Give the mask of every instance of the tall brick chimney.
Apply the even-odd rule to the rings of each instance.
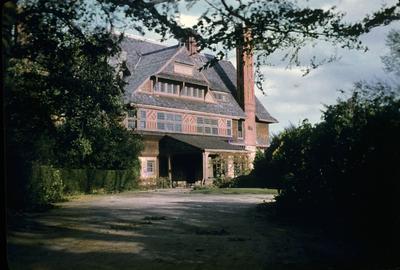
[[[255,118],[256,106],[255,102],[254,79],[253,51],[248,42],[252,39],[251,29],[246,27],[240,27],[240,31],[242,32],[243,39],[239,41],[236,49],[237,71],[237,99],[239,104],[245,112],[246,117],[244,123],[244,141],[247,149],[255,153],[256,149],[256,125]]]
[[[189,52],[189,55],[194,55],[198,53],[198,49],[196,40],[194,36],[189,36],[185,41],[185,46]]]

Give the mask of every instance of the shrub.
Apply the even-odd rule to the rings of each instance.
[[[127,170],[111,170],[89,169],[59,169],[49,165],[39,165],[35,164],[32,169],[28,190],[29,197],[27,201],[30,206],[44,206],[56,202],[62,201],[66,194],[89,193],[111,193],[124,191],[138,188],[138,174],[135,169]]]
[[[160,177],[156,179],[156,187],[159,188],[168,188],[172,187],[172,184],[168,177]]]
[[[29,196],[29,201],[32,205],[43,206],[62,200],[64,196],[64,185],[61,176],[60,170],[56,169],[51,166],[36,165],[32,166],[31,181],[28,186]]]
[[[323,115],[323,121],[314,126],[305,121],[298,127],[291,127],[274,137],[263,158],[257,160],[253,174],[266,185],[275,185],[282,190],[280,195],[276,198],[280,213],[296,214],[302,216],[306,215],[314,221],[330,225],[342,223],[343,227],[357,237],[370,243],[378,243],[369,246],[378,246],[388,239],[400,239],[400,232],[398,228],[400,217],[400,168],[398,164],[400,157],[400,99],[388,93],[379,85],[374,88],[374,92],[366,92],[361,84],[348,100],[339,100],[336,105],[328,106]],[[246,179],[234,181],[243,185]]]

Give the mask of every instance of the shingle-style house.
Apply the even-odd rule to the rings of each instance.
[[[193,38],[174,46],[164,46],[160,44],[128,36],[122,41],[121,48],[123,57],[131,74],[127,79],[125,94],[125,101],[136,109],[127,115],[125,122],[127,127],[142,135],[144,142],[144,149],[140,156],[141,166],[141,178],[145,182],[161,177],[166,177],[175,181],[210,183],[215,177],[234,177],[242,173],[249,167],[257,149],[264,149],[268,146],[269,136],[269,124],[277,122],[254,95],[253,62],[252,55],[242,50],[238,50],[237,71],[230,61],[221,60],[211,68],[199,70],[212,56],[198,53],[196,44]]]

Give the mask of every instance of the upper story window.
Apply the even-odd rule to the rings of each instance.
[[[177,83],[176,83],[169,81],[165,81],[161,80],[157,82],[154,89],[155,92],[171,94],[176,95],[180,94],[179,93],[180,85]]]
[[[224,102],[228,101],[227,100],[227,98],[226,94],[223,93],[213,92],[213,96],[214,96],[216,100]]]
[[[227,136],[231,136],[232,134],[232,120],[228,119],[226,121],[227,128],[226,130]]]
[[[197,117],[197,133],[210,134],[214,135],[218,135],[218,120],[216,119],[200,117]]]
[[[192,76],[193,74],[193,66],[188,64],[180,63],[175,62],[174,65],[174,72],[177,73],[188,76]]]
[[[193,85],[189,84],[185,84],[185,85],[182,90],[181,93],[182,96],[186,96],[191,97],[204,99],[204,97],[205,89],[198,86]]]
[[[244,122],[243,120],[239,120],[238,123],[238,131],[237,135],[238,133],[238,138],[243,138],[243,122]]]
[[[145,129],[146,127],[147,118],[147,114],[145,110],[139,110],[138,116],[139,126],[140,129]]]
[[[182,132],[182,115],[178,114],[159,112],[157,114],[157,128],[158,130],[167,131],[178,132]]]
[[[129,129],[135,129],[136,127],[136,111],[134,110],[128,110],[127,120],[128,128]]]

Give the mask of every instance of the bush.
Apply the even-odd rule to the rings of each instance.
[[[172,182],[170,181],[168,177],[160,177],[156,179],[156,187],[159,188],[170,188],[172,186]]]
[[[323,115],[323,121],[314,126],[305,121],[298,127],[291,127],[274,137],[263,158],[257,160],[253,174],[267,185],[276,185],[281,191],[280,195],[276,198],[280,213],[288,213],[303,216],[307,215],[312,220],[334,227],[339,223],[351,234],[373,246],[379,246],[390,239],[393,245],[400,237],[399,225],[400,219],[400,167],[397,163],[400,159],[400,99],[376,86],[375,92],[364,92],[363,86],[361,84],[348,100],[340,100],[336,105],[328,106]],[[237,181],[242,184],[245,180]]]
[[[229,187],[232,181],[232,179],[230,178],[225,177],[221,176],[223,177],[218,177],[213,179],[213,186],[216,187],[220,188]]]
[[[235,178],[227,185],[223,187],[245,188],[263,188],[267,187],[265,186],[266,182],[259,178],[258,178],[253,174],[252,173],[248,175],[243,175]]]
[[[65,195],[81,193],[98,193],[100,190],[106,193],[111,193],[124,191],[138,188],[138,174],[135,169],[127,170],[111,170],[89,169],[58,169],[48,165],[32,165],[31,181],[28,186],[28,191],[29,197],[28,202],[30,205],[43,206],[56,202],[62,201]]]
[[[32,168],[31,181],[28,186],[29,196],[29,202],[33,205],[42,206],[62,200],[64,196],[64,185],[61,176],[61,171],[52,167],[53,166],[34,165]]]

